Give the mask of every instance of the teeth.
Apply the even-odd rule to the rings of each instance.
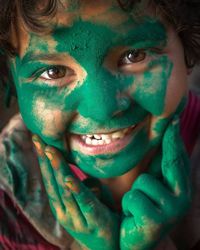
[[[92,141],[88,136],[85,141],[87,143],[85,144],[91,145],[92,143]]]
[[[110,135],[106,134],[102,134],[101,136],[102,140],[110,139],[111,135],[110,133]]]
[[[94,138],[98,139],[98,140],[102,139],[101,135],[94,134]]]
[[[123,138],[125,133],[123,132],[119,131],[112,134],[112,139],[118,139]]]
[[[104,141],[103,140],[99,140],[98,144],[99,142],[99,145],[103,145],[104,143]]]
[[[86,137],[92,138],[94,136],[89,134],[85,136],[88,136]]]
[[[128,132],[135,127],[137,126],[135,125],[132,126],[128,128],[123,129],[119,131],[116,131],[112,133],[108,134],[91,134],[83,135],[82,138],[88,146],[89,145],[95,145],[93,146],[100,145],[109,144],[114,140],[122,139],[127,133]]]
[[[92,141],[92,145],[98,145],[98,140],[93,139]]]

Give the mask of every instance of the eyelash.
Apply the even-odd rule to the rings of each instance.
[[[117,63],[117,66],[120,72],[124,74],[129,74],[138,73],[144,71],[148,66],[148,62],[156,55],[154,54],[159,55],[163,54],[163,50],[161,48],[157,48],[139,49],[133,49],[135,48],[127,50],[121,54]],[[134,58],[133,57],[133,61],[131,61],[131,54],[136,56],[134,62]]]
[[[131,64],[136,63],[143,61],[146,57],[146,52],[144,50],[140,49],[132,49],[125,51],[120,57],[120,58],[118,62],[118,67],[122,67],[122,66]],[[131,56],[133,56],[136,58],[131,59]]]
[[[49,66],[46,68],[42,68],[39,70],[33,73],[32,77],[34,80],[38,80],[39,78],[44,84],[44,82],[49,85],[54,86],[60,86],[61,87],[69,84],[74,80],[75,72],[71,69],[65,66],[61,65],[51,65],[53,66]],[[55,70],[59,71],[57,73],[59,74],[61,69],[61,76],[53,78],[50,77],[48,71],[52,71],[50,70]],[[48,75],[47,77],[41,76],[44,75],[46,73]]]

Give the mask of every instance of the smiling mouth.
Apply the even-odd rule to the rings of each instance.
[[[107,145],[113,142],[114,141],[122,139],[134,129],[137,125],[136,125],[131,126],[131,127],[115,131],[110,133],[100,134],[94,134],[82,135],[81,138],[85,144],[90,145],[96,146],[101,145]]]
[[[71,150],[73,150],[77,151],[86,155],[92,155],[109,154],[113,154],[118,152],[125,148],[132,140],[133,138],[137,133],[139,131],[144,127],[147,122],[148,119],[145,119],[145,120],[139,123],[126,128],[121,129],[114,131],[106,133],[99,133],[83,135],[79,134],[71,134],[69,141]]]

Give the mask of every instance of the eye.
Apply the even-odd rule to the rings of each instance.
[[[31,77],[32,80],[36,81],[40,81],[40,83],[49,85],[50,86],[56,86],[60,87],[71,84],[73,82],[77,79],[77,77],[75,71],[70,68],[66,66],[60,65],[53,65],[45,67],[44,67],[36,71]]]
[[[146,54],[144,50],[138,49],[130,49],[132,50],[125,51],[121,56],[118,62],[118,67],[122,67],[128,65],[136,63],[143,61],[146,57]]]
[[[66,76],[67,75],[72,75],[73,71],[68,68],[65,66],[51,66],[51,67],[44,71],[43,72],[40,76],[41,79],[50,80],[54,80],[62,78]]]

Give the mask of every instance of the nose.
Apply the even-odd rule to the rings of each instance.
[[[103,123],[112,118],[124,112],[130,107],[131,101],[129,97],[121,94],[119,87],[119,83],[115,77],[104,73],[104,76],[98,76],[88,77],[83,85],[82,92],[82,99],[79,106],[78,110],[79,114],[86,118],[92,119],[94,121],[101,123]]]

